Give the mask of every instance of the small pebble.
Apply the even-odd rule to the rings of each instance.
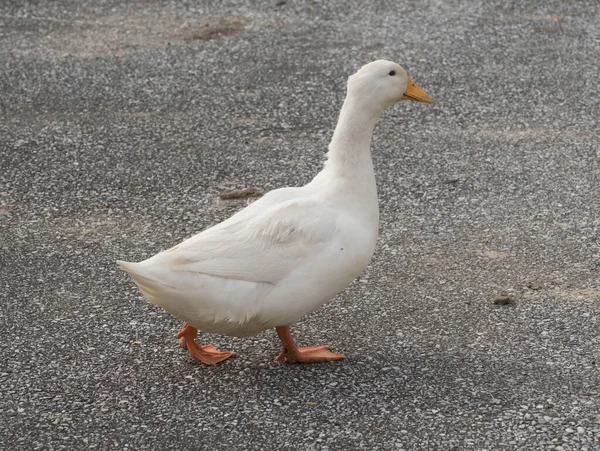
[[[247,188],[231,190],[223,192],[219,195],[220,199],[224,200],[239,199],[253,197],[260,197],[264,195],[264,191],[260,189],[252,187]]]
[[[508,295],[504,294],[497,296],[493,298],[493,303],[496,305],[511,305],[515,303],[515,302],[514,298]]]

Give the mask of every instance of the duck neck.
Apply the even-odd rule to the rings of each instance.
[[[359,174],[370,175],[374,178],[370,147],[373,130],[376,122],[381,112],[364,108],[364,105],[360,105],[353,98],[347,96],[340,112],[339,119],[329,146],[329,151],[327,155],[326,169],[333,170],[340,176],[346,177]]]

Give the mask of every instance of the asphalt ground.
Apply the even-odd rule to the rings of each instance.
[[[117,1],[0,1],[0,368],[0,449],[402,450],[600,449],[600,155],[599,140],[600,4],[596,1],[271,1],[267,2]],[[346,77],[368,61],[389,58],[404,66],[414,80],[437,100],[432,106],[405,102],[382,115],[372,143],[382,210],[380,242],[370,268],[336,299],[292,328],[301,345],[327,344],[347,357],[341,362],[300,366],[273,362],[280,345],[272,330],[247,340],[205,335],[199,339],[240,355],[213,368],[202,366],[176,345],[180,322],[145,301],[114,260],[141,260],[227,218],[248,201],[219,199],[224,190],[254,187],[264,190],[306,184],[319,171],[344,95]]]

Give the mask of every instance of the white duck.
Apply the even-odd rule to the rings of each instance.
[[[375,124],[382,111],[401,100],[432,102],[432,98],[413,82],[402,67],[390,61],[379,60],[366,65],[349,78],[347,93],[322,171],[307,186],[282,188],[270,192],[227,220],[198,234],[176,246],[139,263],[117,262],[132,278],[148,301],[160,306],[186,323],[178,335],[180,344],[203,363],[213,365],[231,356],[234,352],[220,352],[211,345],[201,346],[196,343],[197,330],[234,336],[248,336],[275,327],[284,348],[277,359],[289,362],[319,362],[343,359],[342,355],[330,352],[326,346],[299,348],[290,334],[289,326],[320,307],[351,283],[370,262],[378,235],[378,203],[375,178],[369,145]]]

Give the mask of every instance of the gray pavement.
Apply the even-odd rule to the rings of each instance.
[[[378,1],[182,2],[174,0],[137,1],[0,1],[0,424],[0,449],[352,450],[448,449],[600,450],[600,154],[599,139],[600,7],[597,1]],[[280,348],[272,330],[248,340],[205,335],[200,339],[240,355],[214,368],[203,367],[175,344],[180,322],[147,303],[113,261],[142,259],[228,217],[245,204],[245,200],[220,200],[219,192],[253,186],[264,190],[307,183],[319,169],[343,98],[346,77],[363,64],[381,56],[398,61],[437,102],[433,105],[402,103],[382,116],[373,143],[381,206],[381,235],[377,252],[368,270],[336,299],[294,327],[293,332],[302,345],[325,344],[348,357],[342,362],[297,367],[273,362]],[[497,306],[493,299],[507,293],[515,303]]]

